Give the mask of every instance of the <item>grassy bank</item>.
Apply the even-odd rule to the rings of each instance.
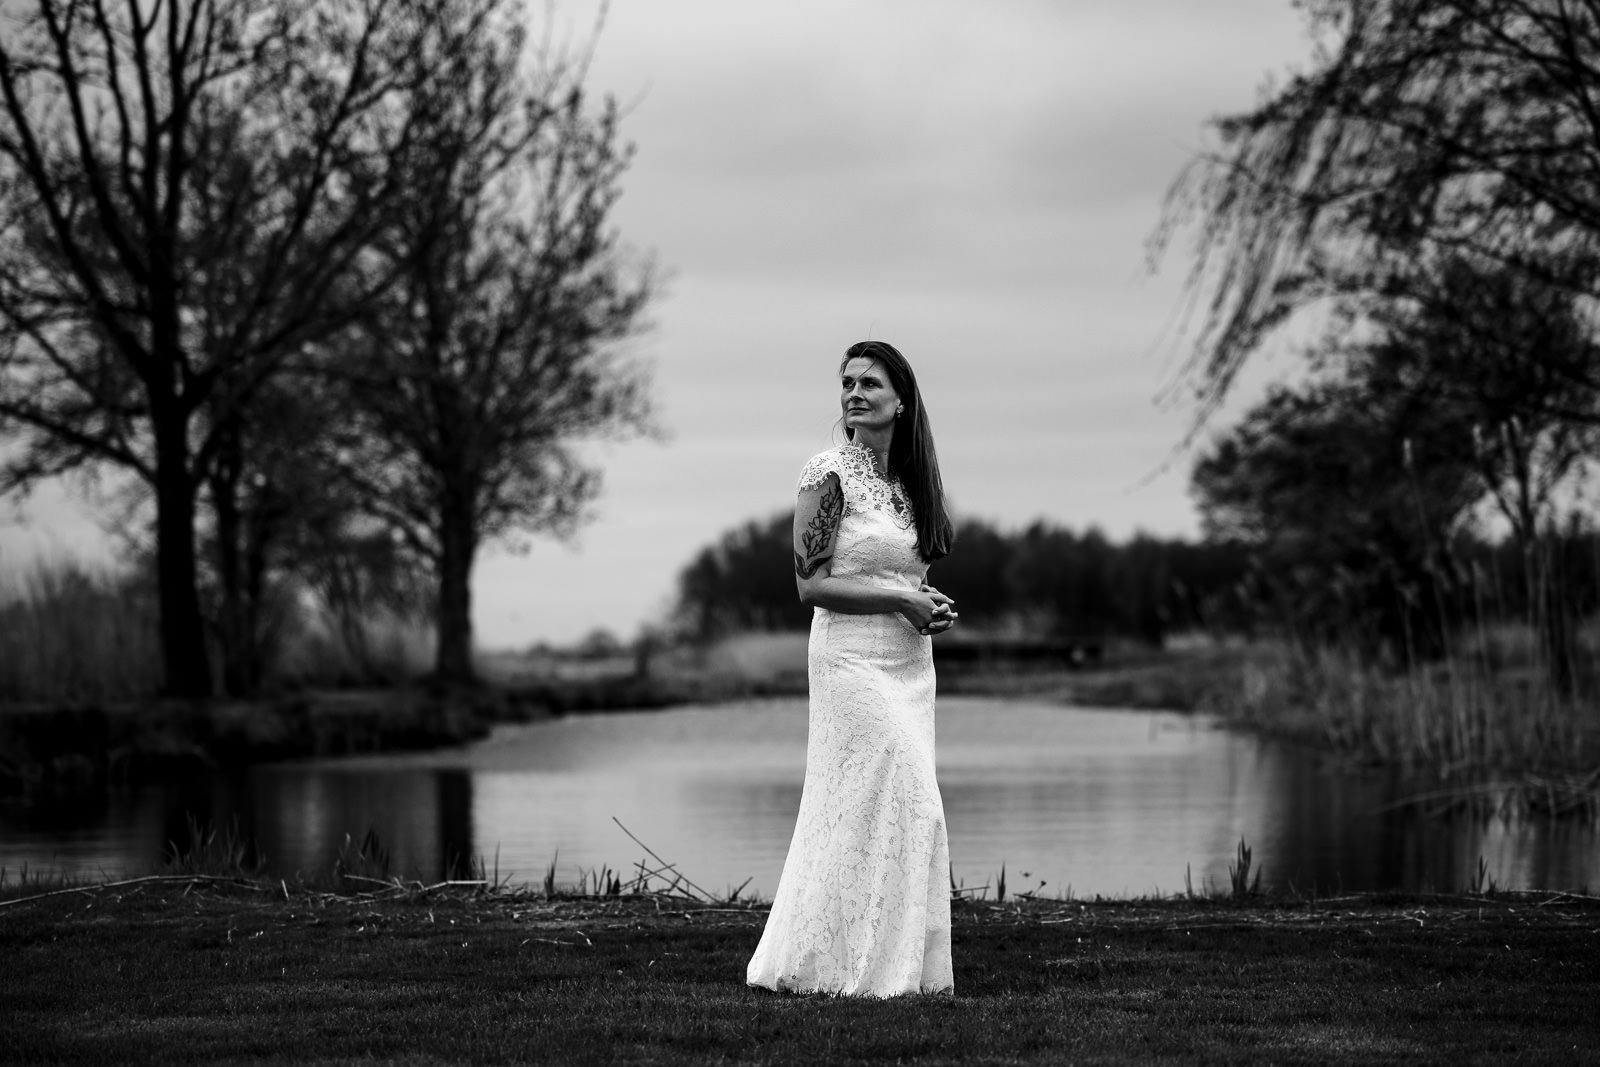
[[[653,707],[804,691],[804,675],[778,677],[718,650],[671,649],[646,664],[627,654],[600,660],[489,655],[480,665],[487,684],[441,691],[425,683],[432,638],[426,624],[381,613],[342,627],[303,604],[277,626],[259,696],[192,703],[160,699],[156,606],[149,590],[130,577],[56,560],[19,574],[0,574],[0,796],[40,797],[180,777],[224,767],[289,758],[439,747],[483,737],[496,723],[527,721],[565,713]]]
[[[801,1063],[879,1063],[1467,1064],[1600,1062],[1600,906],[1574,898],[1343,899],[1318,903],[1171,901],[964,905],[953,916],[957,995],[873,1001],[775,995],[743,987],[743,969],[766,916],[761,906],[693,904],[672,898],[562,899],[534,893],[417,891],[398,899],[311,893],[285,887],[178,880],[67,894],[0,907],[0,1011],[8,1035],[0,1054],[7,1062],[276,1062]]]
[[[194,703],[153,700],[72,707],[31,705],[0,707],[0,794],[34,798],[148,781],[170,780],[219,768],[277,759],[437,747],[485,736],[494,721],[545,714],[545,708],[496,691],[437,693],[414,687],[383,690],[312,692],[258,700]]]
[[[1123,649],[1112,653],[1104,662],[1081,668],[979,669],[956,672],[944,671],[939,674],[939,693],[988,696],[1025,696],[1058,701],[1084,707],[1179,711],[1215,710],[1228,690],[1234,685],[1247,653],[1236,648],[1207,648],[1172,652],[1141,649]]]

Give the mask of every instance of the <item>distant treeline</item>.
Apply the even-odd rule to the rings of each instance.
[[[1188,541],[1140,534],[1119,543],[1093,528],[1080,533],[1042,521],[1010,533],[978,519],[960,523],[953,553],[930,568],[929,580],[956,600],[965,632],[1063,638],[1125,638],[1160,646],[1172,634],[1201,631],[1215,636],[1272,634],[1406,660],[1431,658],[1462,630],[1501,621],[1527,621],[1539,613],[1526,572],[1534,563],[1515,539],[1492,541],[1468,532],[1431,545],[1387,534],[1368,506],[1325,511],[1320,536],[1305,528],[1305,536]],[[705,640],[730,632],[804,630],[813,613],[798,602],[792,570],[792,512],[736,527],[699,552],[679,576],[679,615],[689,637]],[[1600,591],[1600,535],[1576,530],[1544,540],[1537,569],[1559,575],[1571,617],[1593,611]]]
[[[1039,521],[1017,532],[1006,532],[977,519],[960,523],[954,551],[931,567],[928,580],[956,600],[964,630],[1046,637],[1096,638],[1123,637],[1159,644],[1171,633],[1202,628],[1235,629],[1251,623],[1241,597],[1250,556],[1238,543],[1207,544],[1139,535],[1119,544],[1095,529],[1080,533]],[[792,512],[739,526],[699,553],[679,577],[681,613],[692,636],[703,639],[738,630],[787,630],[808,627],[812,612],[798,602],[792,570]]]

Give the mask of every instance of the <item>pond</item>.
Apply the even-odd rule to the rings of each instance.
[[[239,828],[278,876],[327,874],[345,841],[375,830],[396,873],[433,880],[464,859],[479,858],[514,882],[540,883],[552,862],[562,885],[605,868],[630,876],[637,861],[656,865],[622,827],[706,891],[769,897],[776,885],[798,806],[805,755],[806,701],[792,698],[574,717],[498,729],[482,742],[430,752],[274,764],[205,782],[127,792],[76,804],[0,807],[0,862],[13,876],[21,869],[111,876],[151,870],[169,840],[186,841],[188,820]],[[1241,839],[1249,845],[1263,886],[1324,894],[1385,889],[1454,891],[1471,886],[1481,862],[1497,887],[1582,890],[1600,886],[1600,829],[1581,821],[1428,816],[1404,802],[1408,789],[1385,775],[1355,773],[1306,752],[1221,728],[1202,716],[1081,708],[1031,700],[947,697],[938,704],[938,756],[955,880],[968,890],[993,883],[1004,865],[1008,890],[1083,897],[1164,894],[1226,885]]]

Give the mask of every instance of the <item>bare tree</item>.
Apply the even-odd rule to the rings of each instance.
[[[85,464],[108,463],[127,468],[150,485],[155,500],[165,686],[175,695],[204,696],[212,687],[196,581],[195,519],[198,490],[237,438],[240,412],[284,364],[346,325],[390,284],[370,253],[418,169],[417,117],[451,91],[436,73],[447,42],[437,31],[443,5],[420,0],[147,0],[34,0],[0,32],[0,429],[21,434],[28,447],[0,478],[0,491]]]
[[[458,50],[448,75],[457,90],[425,134],[433,159],[388,246],[401,281],[382,308],[351,335],[330,370],[349,389],[351,415],[339,440],[345,477],[372,514],[396,531],[436,577],[437,680],[460,683],[473,680],[470,576],[479,546],[525,532],[571,530],[598,488],[598,473],[575,446],[577,440],[649,430],[645,368],[622,357],[614,344],[634,332],[655,285],[649,266],[623,254],[609,220],[631,152],[618,141],[618,111],[613,101],[592,109],[583,92],[584,65],[547,57],[534,75],[520,73],[525,34],[516,19],[503,17],[497,33],[477,36]]]

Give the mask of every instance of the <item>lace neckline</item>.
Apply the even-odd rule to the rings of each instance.
[[[876,466],[876,455],[870,447],[851,440],[841,447],[840,454],[844,460],[846,469],[854,469],[860,490],[869,506],[887,513],[899,528],[909,529],[914,520],[909,496],[900,478],[892,469],[886,473],[880,473]]]
[[[845,451],[858,453],[861,459],[865,461],[868,468],[872,473],[885,482],[894,482],[899,480],[892,469],[881,473],[876,466],[876,454],[871,447],[857,441],[848,441],[843,447]]]

